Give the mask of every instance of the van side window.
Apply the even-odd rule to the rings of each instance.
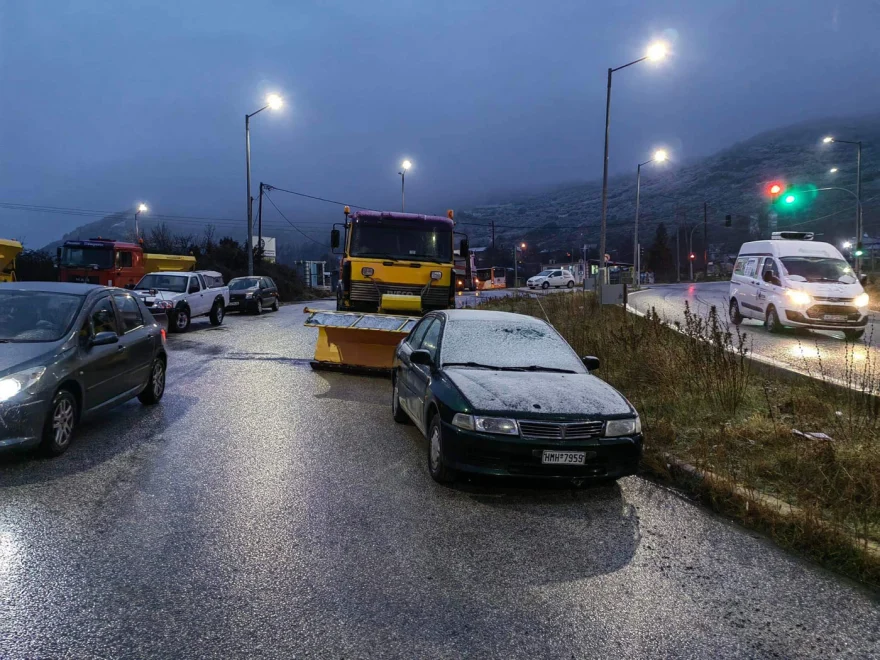
[[[772,258],[766,258],[762,270],[761,278],[763,280],[766,274],[769,273],[775,278],[779,279],[779,273],[776,264],[775,260]]]
[[[734,274],[739,275],[743,275],[746,258],[737,258],[734,269]]]
[[[744,269],[743,275],[747,277],[755,277],[757,272],[757,268],[759,259],[756,257],[751,257],[747,259]]]

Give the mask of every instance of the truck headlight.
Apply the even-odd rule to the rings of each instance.
[[[361,270],[361,274],[366,277],[372,277],[374,273],[374,269],[371,267],[363,267]]]
[[[20,392],[29,388],[37,383],[46,370],[46,367],[36,367],[15,373],[0,379],[0,403],[9,399],[15,396]]]
[[[615,420],[610,420],[606,422],[605,437],[611,437],[632,435],[641,433],[641,427],[640,418],[637,416],[634,418]]]
[[[440,271],[431,271],[430,276],[432,280],[440,280],[442,277],[442,272]]]
[[[860,308],[867,307],[870,301],[868,293],[863,293],[854,298],[853,303],[855,307]]]
[[[786,295],[794,305],[808,305],[812,303],[812,299],[810,295],[803,291],[788,289],[786,291]]]

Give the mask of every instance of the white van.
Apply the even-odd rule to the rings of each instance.
[[[732,323],[739,324],[745,318],[762,320],[769,331],[776,332],[787,326],[827,330],[842,330],[848,339],[859,339],[864,333],[867,322],[868,297],[850,265],[836,248],[828,243],[814,242],[810,233],[792,232],[777,232],[772,235],[772,239],[743,243],[735,264],[729,288],[729,313]]]

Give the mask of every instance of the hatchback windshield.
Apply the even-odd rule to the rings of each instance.
[[[552,274],[553,270],[545,270],[537,274],[536,277],[548,277]]]
[[[781,260],[789,276],[796,280],[811,282],[832,282],[853,283],[857,281],[849,263],[841,259],[826,257],[799,257],[783,257]]]
[[[69,329],[82,303],[83,297],[77,295],[34,291],[1,291],[0,296],[0,342],[48,342],[60,340]]]
[[[260,278],[242,278],[232,280],[229,284],[229,289],[232,291],[239,290],[243,290],[259,286]]]
[[[187,291],[187,284],[189,277],[178,275],[151,274],[146,276],[136,285],[135,289],[140,290],[148,290],[152,289],[177,293],[183,293]]]
[[[107,269],[113,267],[113,252],[112,248],[89,247],[66,247],[62,249],[61,261],[61,265],[68,267],[81,267],[99,269]]]
[[[538,321],[511,322],[507,321],[449,320],[442,338],[441,360],[443,364],[469,362],[491,367],[504,368],[524,368],[533,366],[584,373],[586,368],[570,346],[550,326]]]

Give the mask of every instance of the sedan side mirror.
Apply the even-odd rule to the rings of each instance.
[[[600,369],[600,361],[598,357],[592,356],[584,356],[582,359],[584,366],[591,372]]]
[[[411,363],[433,367],[434,363],[430,353],[424,349],[418,349],[411,352],[410,359]]]
[[[115,332],[109,331],[97,333],[89,342],[89,347],[108,345],[118,343],[118,336]]]

